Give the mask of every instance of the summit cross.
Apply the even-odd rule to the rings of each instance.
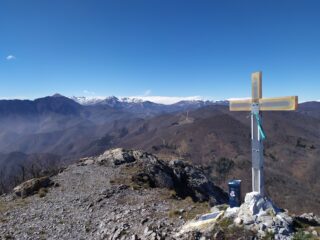
[[[283,97],[271,98],[262,98],[262,72],[253,72],[252,75],[252,98],[244,100],[230,100],[230,111],[251,111],[251,134],[252,156],[252,191],[257,192],[264,196],[264,176],[263,167],[264,163],[263,154],[263,141],[265,138],[265,134],[263,130],[262,125],[261,111],[293,111],[297,109],[298,105],[298,97],[296,96]]]

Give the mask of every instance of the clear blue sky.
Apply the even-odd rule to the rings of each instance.
[[[32,98],[51,94],[58,92],[67,96],[88,94],[126,96],[149,94],[171,96],[201,96],[219,99],[250,96],[250,73],[256,70],[262,70],[264,74],[264,96],[299,95],[301,100],[320,100],[320,1],[297,0],[242,0],[112,0],[0,0],[0,97],[23,97]]]

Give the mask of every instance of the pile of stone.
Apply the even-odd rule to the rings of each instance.
[[[253,192],[246,194],[244,203],[240,207],[226,208],[224,211],[220,206],[216,206],[211,209],[211,213],[185,224],[178,235],[184,234],[188,232],[200,232],[203,237],[213,232],[218,233],[223,236],[223,232],[235,228],[241,228],[261,239],[268,236],[272,236],[272,239],[281,240],[292,239],[294,234],[293,219],[288,213],[283,210],[276,207],[271,200],[266,197],[261,196],[258,192]],[[227,223],[229,225],[224,228],[226,229],[221,229],[221,225],[225,225]],[[210,218],[211,214],[215,218]]]
[[[268,233],[274,236],[275,239],[291,239],[293,232],[293,218],[286,212],[276,207],[271,200],[266,197],[261,196],[258,192],[251,192],[246,195],[244,203],[238,208],[228,208],[225,213],[225,217],[232,218],[235,225],[242,226],[246,229],[251,231],[256,232],[258,237],[265,237]]]

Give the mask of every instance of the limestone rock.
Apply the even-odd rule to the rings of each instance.
[[[46,188],[53,185],[53,183],[50,179],[49,177],[43,177],[39,178],[34,178],[24,182],[14,188],[13,190],[16,195],[22,197],[26,197],[32,195],[37,192],[40,188]]]
[[[155,156],[151,154],[140,151],[131,150],[127,150],[120,148],[112,149],[105,152],[94,160],[99,164],[110,164],[115,167],[121,167],[127,165],[138,170],[132,173],[132,180],[139,185],[147,185],[153,188],[155,187],[173,189],[176,191],[177,195],[183,198],[190,196],[195,201],[210,201],[211,205],[226,203],[228,200],[228,194],[208,180],[202,169],[191,165],[181,160],[173,160],[169,162],[162,161]]]
[[[238,226],[240,226],[243,222],[244,221],[240,218],[238,217],[234,219],[234,223]]]
[[[275,206],[271,200],[266,197],[261,196],[259,193],[256,192],[246,193],[245,201],[240,207],[234,221],[239,224],[242,220],[247,229],[254,231],[258,231],[259,236],[263,237],[265,235],[261,232],[274,232],[276,239],[286,239],[293,235],[293,221],[291,217],[285,212],[281,212],[280,209]]]
[[[295,217],[295,219],[306,224],[313,226],[320,226],[320,218],[316,216],[312,213],[305,213],[299,216]]]
[[[226,209],[224,216],[227,218],[234,218],[238,215],[239,211],[239,207],[235,207],[231,208],[230,207]]]
[[[259,193],[255,192],[251,192],[246,194],[244,203],[241,206],[239,211],[239,215],[247,215],[247,214],[251,215],[255,215],[259,214],[262,215],[266,213],[267,212],[271,214],[276,214],[280,211],[270,200],[266,198],[261,196]]]
[[[126,150],[121,148],[117,148],[115,149],[109,150],[105,152],[96,159],[96,162],[102,164],[106,162],[110,162],[115,165],[119,165],[127,163],[130,163],[135,161],[135,156],[140,154],[140,152],[138,151]]]

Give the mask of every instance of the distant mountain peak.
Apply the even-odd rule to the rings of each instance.
[[[56,94],[52,95],[52,97],[66,97],[58,93],[54,93]]]
[[[120,99],[122,102],[133,103],[140,103],[144,102],[143,99],[136,98],[132,97],[123,97]]]
[[[118,100],[120,99],[115,96],[110,96],[105,98],[108,100],[113,100],[120,101]]]
[[[103,97],[90,97],[82,96],[78,97],[74,96],[69,98],[71,99],[78,103],[82,105],[94,105],[102,102],[107,98]]]

